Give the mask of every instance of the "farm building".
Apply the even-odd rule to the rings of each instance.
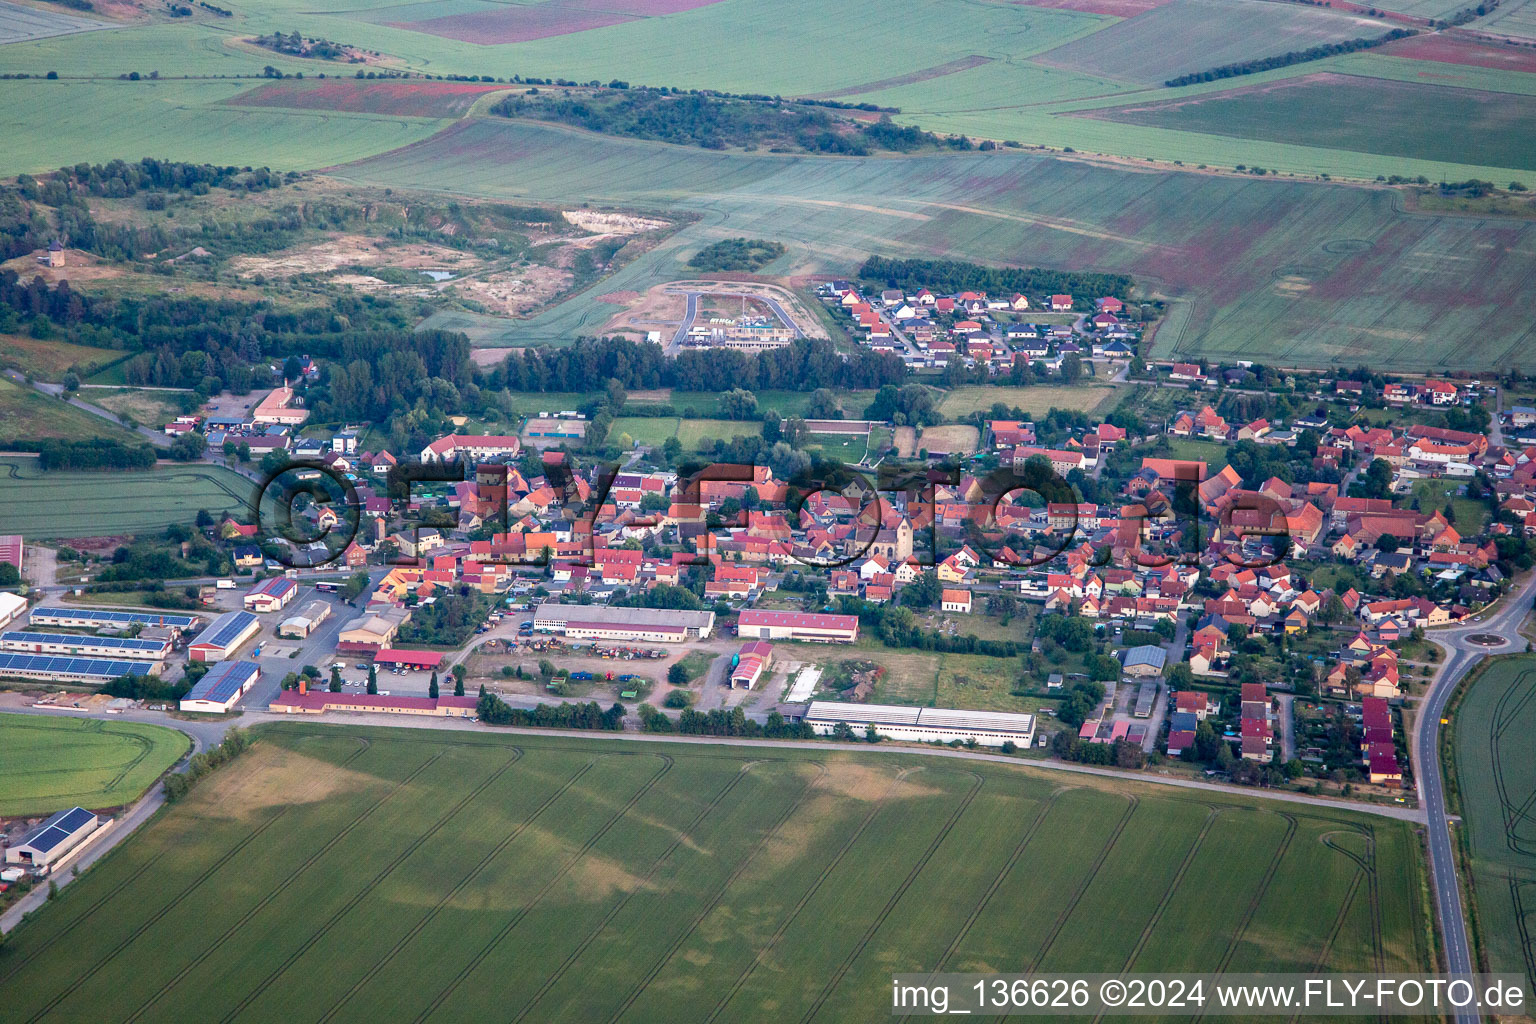
[[[190,661],[217,662],[229,658],[236,650],[259,632],[261,622],[249,611],[232,611],[219,616],[192,640],[188,648]]]
[[[298,592],[298,585],[295,581],[284,577],[274,577],[263,581],[255,586],[244,596],[243,603],[246,610],[261,613],[268,613],[280,610],[288,604]]]
[[[853,615],[846,615],[749,610],[740,613],[738,628],[739,636],[747,637],[833,642],[854,642],[858,635],[858,617]]]
[[[0,535],[0,562],[10,564],[19,570],[22,568],[24,549],[24,538],[20,535]]]
[[[729,684],[732,689],[738,688],[753,689],[756,683],[771,663],[772,647],[768,642],[759,640],[744,644],[738,653],[733,656],[732,665],[729,677]]]
[[[438,652],[383,648],[378,651],[374,658],[375,664],[380,666],[425,671],[435,670],[440,666],[443,655]]]
[[[320,692],[301,693],[293,689],[284,692],[268,706],[271,712],[295,714],[322,714],[329,711],[418,715],[471,718],[476,716],[477,697],[442,696],[437,698]]]
[[[346,653],[375,654],[392,642],[402,623],[379,615],[365,614],[348,622],[338,634],[338,651]]]
[[[0,650],[37,654],[49,654],[116,659],[123,658],[163,661],[171,653],[170,639],[103,637],[24,631],[7,631],[0,634]]]
[[[533,625],[536,631],[562,634],[568,637],[626,642],[680,642],[690,639],[707,639],[714,626],[714,611],[702,611],[568,605],[546,603],[536,609]]]
[[[158,667],[156,663],[130,660],[13,653],[0,653],[0,678],[18,678],[54,682],[75,682],[96,685],[101,685],[124,675],[149,675]]]
[[[8,847],[5,852],[5,863],[43,869],[49,868],[78,847],[101,826],[103,820],[93,813],[82,808],[77,807],[57,812],[29,832],[17,843]]]
[[[1161,647],[1149,644],[1128,649],[1124,654],[1123,671],[1126,676],[1157,676],[1162,674],[1168,653]]]
[[[252,412],[252,422],[256,424],[296,426],[302,424],[308,417],[308,410],[293,407],[295,396],[293,390],[285,386],[275,389],[262,399]]]
[[[315,629],[329,617],[331,609],[327,602],[317,599],[306,604],[294,615],[283,620],[277,630],[279,636],[301,638],[309,636]]]
[[[185,711],[220,713],[228,712],[260,677],[259,665],[251,661],[225,661],[209,670],[180,701],[180,710]]]
[[[0,627],[7,626],[25,612],[27,607],[26,599],[16,594],[8,592],[0,592]]]
[[[30,621],[31,626],[55,626],[120,631],[135,625],[164,627],[180,631],[190,630],[198,621],[197,617],[182,613],[151,612],[111,609],[78,608],[54,606],[40,606],[32,610]]]
[[[1035,716],[1028,714],[813,701],[803,719],[820,735],[833,735],[839,724],[846,724],[860,738],[871,725],[879,735],[892,739],[926,742],[937,740],[941,742],[974,740],[981,745],[1000,746],[1007,741],[1026,748],[1032,744],[1035,730]]]

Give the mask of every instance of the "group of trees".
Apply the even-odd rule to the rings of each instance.
[[[458,646],[465,643],[485,617],[485,601],[480,595],[461,585],[459,592],[439,595],[431,604],[417,606],[412,613],[412,618],[400,629],[400,642],[407,643]]]
[[[785,253],[785,246],[780,242],[739,237],[717,242],[702,248],[690,258],[687,265],[692,269],[703,272],[754,272]]]
[[[925,287],[936,293],[954,293],[968,290],[987,293],[993,297],[1005,297],[1014,293],[1036,296],[1051,294],[1072,294],[1075,307],[1091,311],[1093,298],[1113,296],[1124,299],[1134,284],[1128,275],[1032,268],[993,267],[963,261],[915,258],[897,259],[875,255],[866,260],[858,272],[860,278],[875,288],[898,288],[911,294]]]
[[[719,350],[685,351],[669,360],[660,345],[619,338],[581,338],[573,345],[553,350],[529,348],[513,353],[482,380],[483,387],[518,391],[591,393],[606,388],[610,379],[631,390],[669,387],[682,392],[727,391],[731,389],[812,391],[818,388],[873,389],[902,382],[907,372],[899,357],[863,349],[844,359],[829,340],[801,338],[788,346],[755,354]]]
[[[1165,81],[1165,87],[1176,87],[1253,74],[1368,49],[1417,34],[1415,30],[1398,28],[1377,37],[1359,37],[1349,40],[1315,46],[1270,57],[1252,59],[1175,77]]]
[[[46,439],[38,442],[39,465],[42,470],[146,470],[152,468],[156,461],[156,453],[149,444],[128,445],[115,440],[103,439],[74,440]]]
[[[477,704],[477,717],[486,724],[522,727],[540,727],[585,730],[620,731],[626,710],[622,704],[616,703],[605,710],[595,701],[583,703],[538,704],[532,709],[512,708],[499,697],[489,692],[482,685]]]
[[[237,728],[231,728],[226,732],[222,742],[209,750],[193,755],[185,773],[167,775],[164,782],[166,801],[175,801],[186,795],[200,779],[237,757],[249,747],[252,742],[247,731]]]
[[[554,121],[608,134],[719,150],[731,146],[774,151],[863,156],[873,151],[911,152],[931,148],[971,149],[968,138],[939,136],[915,127],[894,124],[887,113],[872,124],[834,113],[845,106],[786,100],[765,96],[730,96],[706,93],[681,94],[665,88],[614,88],[589,94],[541,93],[536,87],[502,100],[490,109],[499,116]]]
[[[778,739],[813,739],[816,735],[812,727],[803,722],[790,723],[776,710],[771,712],[763,724],[747,717],[742,707],[738,706],[728,711],[718,708],[705,712],[684,708],[675,722],[651,704],[641,704],[638,708],[642,729],[647,732],[660,733]]]

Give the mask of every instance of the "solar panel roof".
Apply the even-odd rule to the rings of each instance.
[[[22,840],[21,845],[30,846],[42,853],[49,852],[94,817],[91,812],[78,807],[58,812],[38,826]]]
[[[247,681],[256,674],[258,667],[255,663],[246,661],[220,662],[192,686],[185,699],[204,700],[225,703],[241,691]]]
[[[196,622],[196,618],[190,615],[169,613],[51,606],[39,606],[33,610],[32,616],[96,621],[103,623],[140,623],[148,625],[163,625],[186,628]]]
[[[45,672],[61,674],[98,676],[107,679],[115,678],[126,674],[147,675],[151,666],[150,662],[54,655],[42,655],[0,652],[0,674],[10,671],[27,672]]]
[[[251,624],[257,621],[256,616],[249,612],[237,611],[227,613],[216,619],[192,640],[192,644],[211,644],[221,646],[227,645]]]
[[[113,648],[124,650],[159,651],[165,646],[164,642],[134,638],[99,637],[24,631],[7,631],[0,634],[0,642],[73,645]]]
[[[77,807],[65,812],[63,817],[53,824],[72,832],[93,817],[92,813],[82,808]]]

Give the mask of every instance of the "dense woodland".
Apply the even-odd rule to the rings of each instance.
[[[782,243],[759,239],[733,238],[714,243],[701,249],[691,257],[687,264],[690,268],[704,272],[754,272],[785,253],[785,248]]]
[[[604,90],[589,94],[545,93],[531,87],[525,94],[506,98],[491,108],[493,113],[506,117],[554,121],[606,134],[714,149],[732,146],[749,149],[766,148],[772,151],[861,156],[877,151],[908,152],[936,148],[970,149],[969,139],[941,137],[910,126],[897,126],[885,114],[875,123],[857,121],[818,104],[769,98],[747,98],[700,94],[677,94],[665,89]]]
[[[954,260],[894,259],[876,255],[870,257],[860,268],[858,277],[875,287],[898,288],[911,293],[923,288],[942,294],[972,290],[1002,297],[1016,292],[1031,296],[1065,293],[1073,295],[1076,309],[1091,310],[1093,298],[1111,296],[1126,299],[1134,283],[1127,275],[1029,268],[994,267]]]

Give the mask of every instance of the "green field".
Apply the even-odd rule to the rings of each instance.
[[[1506,311],[1536,301],[1536,222],[1405,213],[1394,189],[1189,174],[1144,174],[1024,153],[889,159],[840,159],[708,152],[583,135],[541,126],[483,121],[343,170],[346,177],[383,185],[506,197],[663,206],[697,212],[703,218],[607,279],[603,288],[642,290],[685,274],[676,255],[725,236],[765,237],[788,244],[794,272],[850,273],[866,255],[959,256],[989,262],[1029,264],[1126,272],[1155,294],[1175,299],[1154,337],[1153,356],[1264,360],[1282,365],[1391,365],[1404,370],[1536,366],[1536,327]],[[613,308],[584,294],[507,329],[509,343],[564,343],[605,323]]]
[[[1417,841],[1405,823],[1332,811],[1088,779],[998,765],[767,746],[753,749],[290,724],[260,729],[256,747],[153,822],[13,935],[0,968],[0,992],[10,1020],[323,1020],[751,1021],[884,1019],[892,970],[1428,970],[1429,962]]]
[[[188,750],[189,740],[173,729],[131,722],[0,713],[0,777],[7,781],[0,793],[0,816],[38,816],[77,806],[100,810],[132,803]]]
[[[40,471],[34,459],[0,458],[0,533],[19,533],[31,538],[63,538],[134,533],[162,528],[172,523],[191,525],[202,508],[215,514],[248,506],[254,484],[230,471],[207,465],[191,465],[125,473],[100,472]]]
[[[616,442],[623,433],[629,435],[635,444],[659,449],[669,438],[677,436],[685,451],[697,451],[705,444],[720,439],[761,435],[762,422],[713,419],[685,419],[673,417],[619,417],[614,420],[609,433],[609,439]]]
[[[45,395],[27,386],[0,378],[0,440],[58,438],[76,440],[105,438],[132,443],[136,435],[112,421],[68,404],[60,399]]]
[[[978,411],[989,411],[993,404],[1000,403],[1009,408],[1020,407],[1027,415],[1044,416],[1053,408],[1091,412],[1100,412],[1112,407],[1125,391],[1122,387],[1093,385],[1075,386],[1040,385],[1029,387],[971,387],[957,388],[945,394],[938,402],[939,411],[947,418],[959,419]]]
[[[1536,105],[1506,93],[1324,73],[1254,88],[1238,87],[1224,93],[1206,93],[1189,100],[1168,100],[1136,106],[1094,110],[1094,116],[1124,123],[1329,148],[1348,148],[1388,155],[1439,161],[1461,160],[1494,166],[1536,170]]]
[[[39,340],[23,335],[0,335],[0,362],[18,369],[38,380],[58,382],[67,371],[74,367],[87,372],[81,374],[82,378],[94,367],[123,358],[124,353],[118,350],[79,345],[59,340]]]
[[[1478,947],[1489,971],[1523,973],[1536,984],[1536,785],[1536,764],[1531,737],[1536,734],[1536,657],[1510,657],[1491,662],[1475,679],[1456,709],[1450,732],[1454,748],[1456,785],[1465,826],[1465,846],[1470,858]]]

